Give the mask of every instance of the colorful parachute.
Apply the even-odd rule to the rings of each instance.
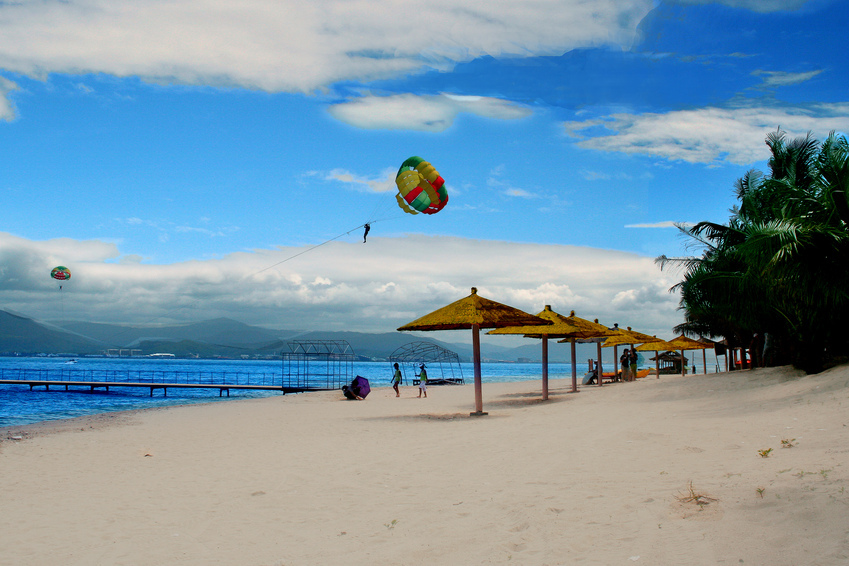
[[[440,211],[448,202],[448,196],[443,179],[430,163],[414,155],[403,162],[396,176],[396,183],[399,193],[395,196],[399,206],[407,213],[414,214],[420,212],[427,214],[434,214]]]
[[[51,277],[56,280],[65,281],[71,279],[71,274],[70,270],[66,267],[62,266],[58,266],[53,268],[51,272]]]

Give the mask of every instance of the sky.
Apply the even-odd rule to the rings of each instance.
[[[487,298],[536,314],[549,304],[554,310],[669,338],[682,319],[677,295],[669,291],[682,274],[656,266],[655,257],[699,254],[675,225],[728,221],[736,181],[751,169],[766,170],[766,134],[779,128],[791,136],[849,133],[849,59],[840,42],[849,24],[849,7],[839,0],[533,0],[524,2],[445,0],[247,0],[237,3],[206,0],[41,0],[0,4],[0,308],[54,323],[75,320],[129,324],[170,324],[226,317],[269,328],[387,332],[469,294],[471,286]],[[445,179],[450,201],[437,215],[407,215],[396,205],[394,176],[404,159],[416,155],[430,162]],[[61,285],[48,274],[57,264],[69,267],[73,277]],[[433,338],[462,340],[465,334],[444,333]],[[363,223],[372,227],[363,244]]]

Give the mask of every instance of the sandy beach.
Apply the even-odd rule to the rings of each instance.
[[[364,401],[343,401],[340,393],[330,392],[130,412],[1,430],[0,563],[7,565],[129,565],[500,564],[679,565],[684,564],[835,565],[849,562],[849,505],[847,457],[849,450],[849,365],[810,377],[788,367],[682,377],[648,378],[570,393],[568,381],[553,381],[550,401],[540,401],[540,382],[483,384],[485,417],[469,417],[475,401],[472,386],[430,388],[428,399],[417,399],[414,387],[404,387],[400,399],[388,388],[378,388]]]

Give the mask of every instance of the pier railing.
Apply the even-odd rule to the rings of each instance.
[[[91,388],[128,387],[149,387],[152,395],[154,389],[162,389],[167,393],[167,388],[193,388],[216,389],[229,394],[229,389],[248,389],[279,390],[285,393],[290,392],[337,389],[341,386],[333,379],[327,379],[325,375],[316,380],[292,379],[279,373],[233,372],[160,370],[132,370],[57,368],[0,368],[0,384],[28,384],[31,389],[36,386],[44,386],[49,389],[51,385],[64,386],[66,390],[71,386],[86,386]]]
[[[273,387],[284,387],[282,374],[243,372],[218,372],[159,370],[120,370],[98,369],[42,368],[0,368],[0,379],[5,380],[47,381],[60,382],[80,382],[85,383],[94,382],[172,384],[226,386],[251,385]]]

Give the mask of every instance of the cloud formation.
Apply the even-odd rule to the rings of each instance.
[[[741,165],[750,164],[767,158],[770,154],[764,142],[766,134],[779,127],[792,136],[803,136],[811,131],[816,138],[824,139],[832,130],[849,132],[849,103],[820,103],[804,106],[719,108],[709,107],[664,113],[616,114],[604,118],[564,124],[567,132],[581,138],[577,145],[599,151],[646,155],[676,161],[707,164],[725,162]],[[582,134],[602,128],[606,132],[590,138]]]
[[[18,89],[17,84],[1,76],[0,77],[0,120],[10,121],[15,118],[15,112],[8,96],[10,92]]]
[[[370,238],[368,244],[335,242],[299,256],[307,248],[291,247],[230,254],[224,258],[163,265],[141,264],[136,257],[123,258],[115,244],[63,239],[35,242],[0,232],[0,307],[45,320],[83,320],[118,323],[164,323],[205,320],[222,316],[274,328],[388,332],[424,314],[468,295],[470,287],[477,286],[481,295],[535,313],[548,304],[561,313],[575,309],[580,316],[644,328],[653,333],[669,334],[678,321],[677,299],[666,292],[675,282],[653,264],[653,259],[629,253],[572,246],[525,244],[415,235],[398,238]],[[61,292],[48,273],[57,264],[69,266],[73,275]],[[421,261],[434,250],[443,250],[439,261]]]
[[[638,24],[653,7],[653,0],[547,0],[527,2],[460,0],[351,0],[344,2],[329,0],[249,0],[228,3],[209,0],[183,0],[140,2],[129,0],[44,0],[0,4],[0,68],[34,77],[45,77],[50,73],[103,73],[122,77],[137,76],[152,82],[237,86],[276,92],[309,92],[344,80],[365,81],[402,75],[427,67],[444,69],[483,55],[519,57],[560,53],[578,47],[602,45],[631,46]]]
[[[433,132],[440,132],[449,128],[460,113],[467,113],[493,119],[515,119],[527,117],[532,113],[530,109],[508,101],[478,96],[462,96],[447,94],[427,95],[401,94],[388,96],[369,96],[330,106],[328,110],[332,116],[353,126],[366,129],[410,130]]]

